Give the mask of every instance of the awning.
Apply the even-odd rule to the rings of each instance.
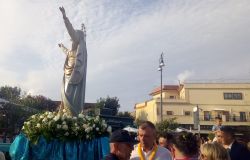
[[[123,130],[127,130],[128,132],[132,132],[137,133],[139,131],[137,130],[139,129],[135,128],[129,126],[124,128],[123,129]]]
[[[213,109],[213,111],[227,111],[224,109],[218,108],[214,108],[216,109]]]

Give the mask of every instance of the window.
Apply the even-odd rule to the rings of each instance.
[[[169,115],[173,115],[173,111],[166,111],[166,114]]]
[[[184,111],[184,115],[186,116],[190,116],[191,114],[191,112],[189,111]]]
[[[242,100],[243,98],[242,97],[242,93],[224,93],[224,99],[227,100]]]
[[[211,117],[211,112],[209,111],[204,111],[204,120],[206,121],[210,121]]]
[[[170,99],[175,99],[175,96],[169,96]]]

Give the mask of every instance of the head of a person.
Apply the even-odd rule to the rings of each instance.
[[[219,130],[218,129],[215,133],[216,141],[217,143],[222,144],[222,132]]]
[[[155,126],[152,122],[148,121],[146,121],[142,123],[139,127],[138,134],[138,138],[142,147],[145,149],[152,149],[152,148],[154,145],[156,141],[156,130]]]
[[[230,160],[229,155],[227,151],[223,146],[218,143],[206,143],[208,144],[203,144],[200,149],[200,159],[203,160]]]
[[[159,145],[168,149],[171,147],[172,147],[173,135],[170,133],[161,133],[159,136],[158,141]]]
[[[121,160],[128,160],[130,158],[131,154],[132,151],[134,147],[133,147],[136,142],[135,139],[134,139],[130,136],[128,131],[124,130],[117,130],[113,132],[110,138],[110,152],[114,154]]]
[[[221,141],[223,145],[229,145],[233,142],[235,138],[234,137],[234,129],[232,127],[228,126],[222,126],[220,129]]]
[[[216,117],[215,120],[215,122],[217,126],[221,126],[222,124],[222,118],[220,117]]]
[[[167,139],[164,135],[160,135],[158,139],[158,142],[160,146],[167,148]]]
[[[247,144],[247,147],[250,152],[250,140]]]
[[[198,143],[198,139],[197,138],[194,134],[184,131],[180,132],[179,132],[174,135],[173,145],[174,149],[178,151],[178,152],[184,156],[191,157],[192,157],[198,154],[199,147]]]

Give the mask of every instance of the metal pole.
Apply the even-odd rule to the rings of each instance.
[[[160,103],[161,109],[161,123],[163,120],[163,113],[162,100],[162,66],[161,69],[161,105]]]

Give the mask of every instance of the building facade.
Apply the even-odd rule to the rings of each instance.
[[[197,106],[200,108],[199,121],[200,119],[201,130],[211,130],[215,117],[221,117],[223,121],[223,125],[228,125],[237,127],[241,127],[250,126],[250,83],[186,83],[178,85],[163,85],[162,95],[163,99],[162,101],[163,119],[174,118],[175,116],[177,122],[183,127],[189,129],[193,128],[194,121],[193,118],[193,108]],[[155,123],[160,122],[161,118],[161,110],[160,106],[161,102],[160,97],[161,89],[160,87],[153,90],[150,94],[152,97],[152,99],[135,105],[136,119],[153,121],[151,122]]]

